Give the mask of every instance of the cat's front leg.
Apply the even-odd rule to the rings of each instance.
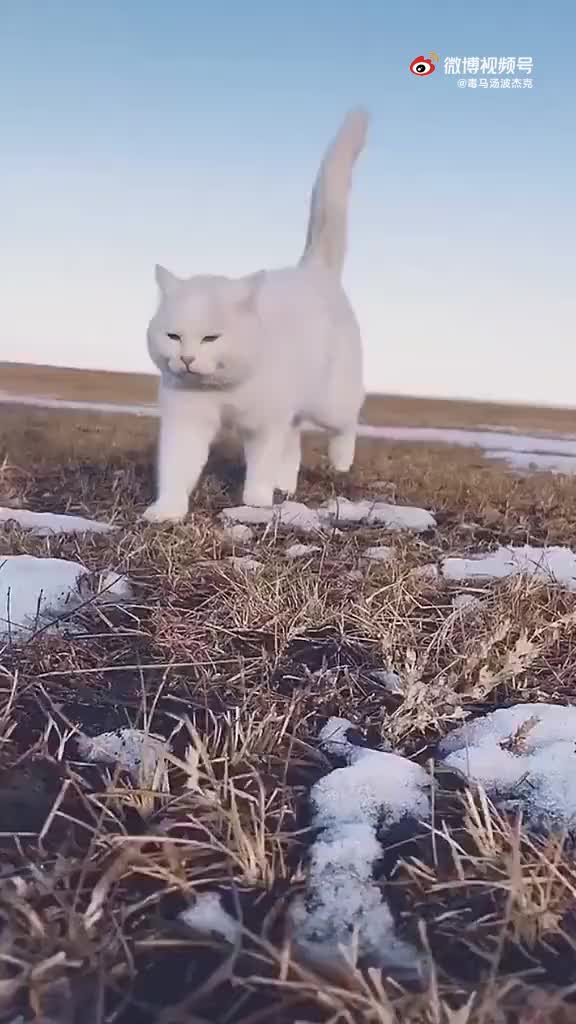
[[[160,409],[161,418],[157,470],[157,499],[144,513],[144,518],[151,522],[180,521],[187,516],[189,497],[196,486],[207,461],[210,447],[219,427],[219,411],[213,397],[192,392],[166,390],[161,394]]]
[[[286,438],[286,425],[269,425],[246,437],[244,444],[246,463],[246,475],[243,494],[243,505],[262,507],[269,507],[273,505],[274,491],[277,484],[278,470],[282,460]]]
[[[282,458],[276,473],[276,487],[289,496],[294,495],[297,489],[298,478],[301,461],[301,432],[299,426],[293,426],[286,432]]]

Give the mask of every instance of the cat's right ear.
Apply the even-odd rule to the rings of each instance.
[[[157,264],[155,267],[155,279],[158,286],[163,295],[168,295],[174,291],[182,281],[163,266]]]

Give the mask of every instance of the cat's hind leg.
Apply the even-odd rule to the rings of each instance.
[[[283,459],[286,434],[285,424],[270,424],[247,436],[244,442],[246,465],[246,476],[243,494],[243,503],[248,506],[263,507],[272,507],[274,498],[274,491],[277,485],[278,471]]]
[[[354,461],[357,430],[357,426],[355,422],[354,424],[333,432],[329,442],[329,459],[332,466],[337,472],[343,473],[349,471]]]

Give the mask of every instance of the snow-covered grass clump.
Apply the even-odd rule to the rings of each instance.
[[[445,764],[458,770],[472,782],[481,785],[491,799],[504,809],[520,808],[527,827],[547,834],[553,831],[574,829],[576,822],[576,707],[533,703],[526,703],[499,710],[471,721],[448,735],[438,747]]]
[[[83,604],[92,600],[98,603],[127,599],[132,591],[129,582],[124,576],[111,572],[91,577],[86,567],[77,562],[56,558],[43,558],[23,554],[0,557],[0,637],[16,640],[28,640],[39,630],[51,626],[64,617],[68,617]]]
[[[78,751],[82,758],[89,761],[117,765],[127,771],[135,784],[147,788],[166,790],[167,786],[166,767],[166,758],[168,751],[168,745],[162,738],[153,736],[143,730],[132,728],[124,728],[91,737],[81,734],[77,738]]]
[[[197,934],[205,936],[212,936],[222,939],[233,946],[238,942],[242,933],[242,925],[223,908],[220,895],[214,892],[205,892],[198,895],[194,904],[179,914],[179,920]]]
[[[222,511],[220,517],[225,524],[262,525],[288,529],[298,532],[307,533],[320,532],[322,525],[318,513],[301,502],[291,501],[286,501],[269,508],[263,508],[248,506],[242,506],[227,508]]]
[[[109,524],[78,516],[52,513],[40,513],[24,509],[0,507],[0,522],[8,525],[13,523],[39,536],[47,536],[55,534],[94,533],[103,533],[108,532],[114,528]]]
[[[310,851],[309,873],[306,896],[293,904],[292,911],[295,942],[304,955],[316,962],[338,963],[344,950],[356,949],[360,958],[394,973],[417,975],[421,969],[420,955],[414,947],[397,936],[393,917],[384,897],[382,889],[373,876],[374,866],[383,854],[378,832],[405,818],[425,821],[430,815],[430,778],[421,767],[396,754],[356,746],[345,736],[352,724],[345,719],[330,719],[320,734],[320,744],[326,752],[348,762],[346,767],[336,768],[312,786],[313,828],[321,830]]]
[[[576,555],[568,548],[557,546],[541,548],[525,545],[521,547],[502,546],[490,553],[466,558],[452,557],[444,559],[442,566],[442,574],[445,579],[459,581],[470,579],[485,580],[500,579],[523,574],[537,577],[550,583],[558,583],[572,590],[576,590]]]
[[[433,515],[428,511],[417,507],[394,505],[378,501],[368,500],[352,501],[341,496],[324,503],[319,511],[322,519],[338,525],[357,525],[378,526],[391,530],[408,530],[419,533],[432,529],[436,526],[436,521]]]
[[[28,638],[38,629],[50,624],[71,611],[82,602],[82,579],[86,572],[85,568],[76,562],[54,558],[39,558],[24,554],[3,556],[0,562],[0,634],[12,638]]]
[[[246,525],[259,525],[274,526],[304,533],[313,533],[339,526],[377,526],[390,530],[407,530],[419,533],[436,527],[435,517],[426,510],[408,506],[393,505],[378,501],[368,500],[351,501],[341,496],[326,502],[317,509],[295,501],[285,501],[271,508],[258,508],[243,506],[224,509],[220,515],[224,523],[240,523]]]

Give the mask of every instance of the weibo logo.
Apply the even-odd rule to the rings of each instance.
[[[433,73],[436,69],[436,65],[440,57],[436,53],[432,51],[427,58],[422,55],[417,57],[411,62],[409,70],[413,74],[419,77],[426,77]]]

